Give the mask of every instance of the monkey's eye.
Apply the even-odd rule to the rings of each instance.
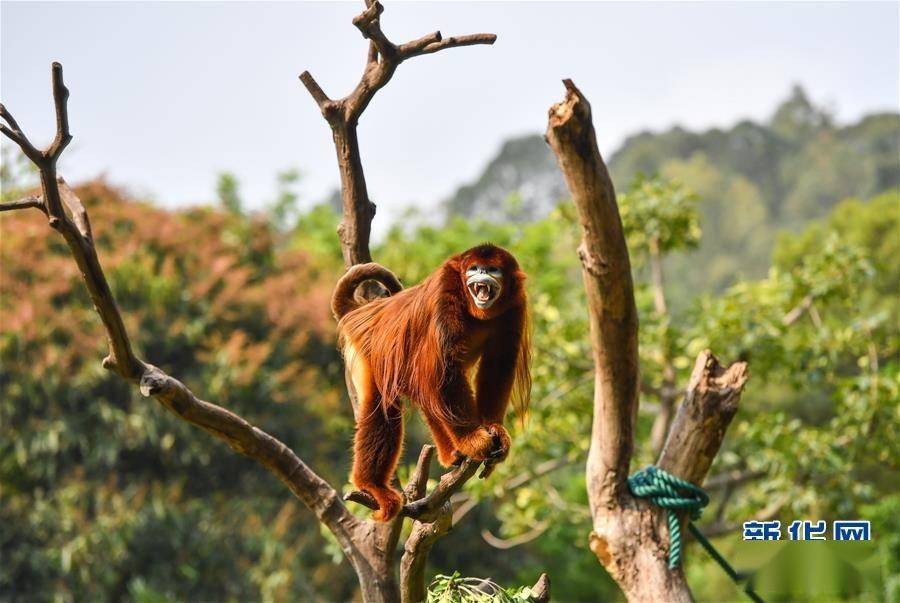
[[[498,267],[493,266],[486,268],[486,271],[489,275],[494,276],[501,276],[502,274],[502,269]]]
[[[473,264],[474,265],[469,266],[469,267],[466,272],[467,274],[471,273],[475,273],[479,270],[478,266]]]

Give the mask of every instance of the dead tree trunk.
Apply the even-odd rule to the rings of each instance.
[[[638,324],[628,252],[617,205],[614,188],[597,146],[589,102],[570,80],[565,80],[566,99],[550,108],[547,139],[556,154],[580,218],[584,238],[578,250],[587,296],[595,371],[595,388],[592,439],[586,468],[587,486],[593,523],[589,545],[600,562],[621,587],[629,601],[689,602],[693,599],[681,568],[668,569],[668,535],[664,512],[631,495],[626,482],[634,445],[634,432],[639,393]],[[723,368],[708,350],[699,355],[682,404],[678,410],[657,464],[661,469],[701,486],[733,417],[747,376],[747,365],[741,361]]]
[[[17,144],[39,170],[42,195],[0,205],[0,212],[33,208],[45,213],[50,227],[63,235],[105,329],[110,351],[102,366],[137,386],[144,396],[152,397],[173,413],[224,441],[235,451],[257,461],[281,480],[333,534],[358,577],[362,599],[368,603],[416,602],[425,599],[425,566],[428,553],[435,541],[449,530],[452,523],[451,496],[476,474],[481,464],[468,460],[441,478],[439,484],[426,495],[427,478],[433,449],[425,446],[406,492],[407,502],[399,518],[385,524],[359,518],[349,511],[338,491],[307,466],[288,446],[228,410],[197,397],[186,385],[136,355],[96,251],[88,214],[78,197],[56,173],[57,160],[71,139],[67,110],[68,90],[64,84],[61,64],[52,64],[52,87],[56,116],[56,137],[46,150],[36,149],[4,106],[0,104],[0,131]],[[379,17],[383,9],[379,2],[367,2],[367,9],[353,22],[370,41],[369,57],[362,80],[347,98],[330,101],[307,72],[300,76],[332,128],[341,174],[344,214],[339,233],[346,265],[370,261],[369,234],[375,207],[368,199],[356,135],[357,120],[376,91],[387,83],[398,65],[405,59],[458,46],[493,43],[495,36],[486,33],[444,39],[438,31],[403,45],[393,45],[380,30]],[[413,521],[397,579],[399,537],[406,516]],[[547,601],[550,591],[545,575],[538,582]],[[345,498],[366,504],[371,502],[350,496]],[[377,290],[365,292],[371,296],[382,293]]]

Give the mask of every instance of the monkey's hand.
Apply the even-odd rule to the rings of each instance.
[[[492,437],[494,446],[487,460],[493,463],[501,462],[507,458],[511,444],[511,440],[508,432],[501,423],[497,423],[487,424],[486,428]]]
[[[494,435],[487,428],[479,426],[471,432],[459,438],[457,445],[457,449],[459,453],[475,461],[484,461],[489,459],[497,447]]]
[[[496,465],[507,458],[511,442],[509,435],[505,428],[500,423],[494,423],[486,426],[493,439],[495,447],[485,461],[484,467],[479,476],[480,479],[484,479],[490,476],[493,472]]]

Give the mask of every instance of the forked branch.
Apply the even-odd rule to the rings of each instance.
[[[623,590],[628,600],[686,602],[693,600],[681,567],[670,569],[666,561],[669,535],[661,509],[631,495],[626,481],[634,444],[634,430],[639,385],[637,343],[637,320],[629,258],[613,186],[597,145],[589,103],[570,80],[564,80],[567,98],[550,109],[547,139],[555,152],[578,212],[584,235],[579,252],[588,304],[595,371],[595,392],[593,425],[587,470],[588,490],[593,526],[589,542],[591,550]],[[699,356],[683,402],[679,407],[657,465],[674,476],[701,485],[722,442],[747,378],[747,366],[742,361],[723,368],[707,349]]]
[[[400,517],[408,517],[425,521],[432,521],[440,514],[445,503],[449,502],[451,497],[463,487],[465,483],[475,475],[483,463],[467,459],[457,467],[442,475],[437,486],[429,493],[425,493],[430,465],[434,452],[433,445],[424,445],[413,476],[404,491],[406,501],[400,513]],[[357,503],[372,510],[379,510],[379,504],[368,492],[355,490],[344,495],[344,500]]]
[[[138,386],[143,396],[152,396],[161,404],[184,420],[198,426],[226,443],[234,450],[260,463],[282,481],[334,534],[348,557],[355,555],[354,533],[360,523],[345,507],[336,491],[312,470],[285,444],[226,409],[199,398],[181,382],[137,357],[133,350],[119,310],[97,255],[87,211],[77,196],[55,172],[56,161],[70,140],[67,110],[68,91],[63,84],[61,64],[53,63],[53,92],[57,123],[57,136],[47,149],[39,150],[32,146],[10,113],[3,106],[2,116],[6,123],[0,130],[23,150],[41,172],[42,199],[31,197],[2,206],[4,210],[38,207],[48,215],[50,225],[63,235],[73,257],[77,263],[94,305],[104,325],[109,343],[109,355],[103,360],[103,366]]]
[[[403,44],[394,44],[383,32],[380,21],[384,8],[378,0],[366,0],[366,9],[353,19],[353,23],[369,42],[367,59],[362,76],[350,94],[340,99],[331,99],[307,70],[299,77],[331,127],[336,148],[341,180],[343,215],[338,231],[346,267],[371,261],[369,246],[371,222],[375,214],[375,205],[369,198],[362,166],[356,131],[358,120],[378,90],[387,84],[400,64],[410,58],[450,48],[483,44],[493,44],[497,35],[483,33],[445,38],[437,31]],[[378,291],[369,293],[370,298],[377,295]]]
[[[355,123],[377,91],[388,82],[399,64],[408,59],[425,54],[431,54],[444,49],[475,45],[492,45],[496,40],[496,34],[481,33],[444,38],[439,30],[398,46],[390,41],[382,30],[380,20],[385,7],[377,0],[367,0],[365,10],[353,19],[353,23],[370,43],[366,66],[361,78],[352,92],[344,98],[332,100],[326,95],[310,73],[306,70],[301,74],[300,79],[318,105],[329,122]]]

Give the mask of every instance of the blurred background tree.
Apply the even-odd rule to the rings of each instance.
[[[765,124],[743,122],[730,129],[695,133],[680,129],[631,137],[610,159],[634,266],[641,325],[642,400],[638,427],[641,463],[649,463],[667,407],[676,402],[697,351],[709,345],[727,359],[748,358],[753,376],[708,486],[714,498],[701,524],[723,552],[744,570],[759,569],[759,591],[772,600],[896,600],[900,595],[898,436],[900,412],[900,115],[879,113],[842,127],[796,89]],[[0,216],[0,426],[0,599],[39,601],[286,600],[351,601],[356,583],[336,548],[271,476],[143,400],[101,370],[102,332],[70,259],[36,214],[13,212]],[[91,213],[105,266],[140,351],[286,442],[335,484],[346,483],[353,424],[327,302],[342,265],[334,204],[302,200],[298,171],[279,173],[276,196],[261,213],[248,212],[235,177],[220,175],[214,205],[166,212],[102,181],[83,184],[78,191]],[[398,220],[372,252],[408,285],[420,280],[449,255],[486,240],[508,247],[527,271],[534,326],[534,405],[525,429],[514,427],[514,452],[489,480],[471,484],[457,502],[466,516],[431,554],[432,573],[491,577],[502,586],[532,583],[536,567],[551,574],[555,601],[614,600],[619,594],[585,545],[589,526],[583,472],[590,427],[592,373],[583,290],[577,258],[578,226],[550,152],[536,136],[509,141],[479,179],[444,204],[447,220],[437,223],[421,210]],[[739,522],[764,516],[782,519],[872,519],[872,545],[814,545],[798,553],[786,543],[741,543]],[[688,558],[689,581],[701,600],[739,600],[732,584],[699,551]],[[34,185],[32,176],[14,156],[4,155],[1,174],[4,200]],[[407,450],[416,452],[428,433],[412,413]],[[803,582],[795,576],[820,575],[827,566],[829,579]],[[817,569],[802,563],[816,546]]]

